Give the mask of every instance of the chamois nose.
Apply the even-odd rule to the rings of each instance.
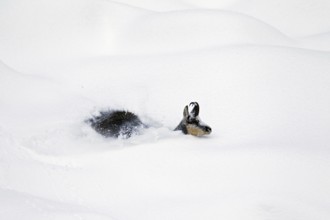
[[[211,133],[212,131],[211,127],[207,126],[206,125],[205,130],[207,133]]]

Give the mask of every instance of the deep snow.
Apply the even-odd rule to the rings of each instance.
[[[254,1],[227,0],[135,1],[130,0],[106,1],[99,0],[37,1],[10,0],[0,1],[0,219],[28,219],[241,219],[324,220],[330,218],[330,164],[329,160],[330,126],[330,25],[329,4],[326,0]],[[83,121],[96,112],[108,108],[128,109],[139,115],[142,120],[154,126],[141,135],[125,140],[104,139]],[[184,106],[191,101],[198,101],[201,107],[200,116],[214,130],[209,137],[198,138],[171,131],[181,120]]]

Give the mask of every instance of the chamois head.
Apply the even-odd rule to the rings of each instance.
[[[185,107],[183,113],[183,118],[180,123],[176,128],[175,130],[181,130],[184,134],[188,134],[196,136],[201,136],[210,134],[212,130],[209,126],[202,122],[200,118],[199,117],[199,104],[196,102],[192,102],[188,105],[190,106],[191,106],[191,111],[189,112],[188,106],[187,104]]]

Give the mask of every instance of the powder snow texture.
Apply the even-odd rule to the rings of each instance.
[[[330,2],[326,0],[280,0],[276,1],[210,0],[121,0],[115,1],[93,0],[33,0],[1,0],[0,8],[0,219],[13,220],[29,219],[94,220],[114,219],[123,220],[213,219],[240,220],[330,220]],[[152,126],[139,135],[127,140],[104,138],[83,122],[92,115],[109,108],[129,110],[139,115],[142,121]],[[209,137],[197,138],[172,131],[182,119],[183,108],[192,101],[199,101],[201,119],[212,127],[213,132]]]

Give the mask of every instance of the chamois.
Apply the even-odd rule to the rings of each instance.
[[[130,137],[134,134],[139,134],[139,130],[142,128],[148,128],[148,126],[141,121],[138,116],[133,113],[128,111],[116,110],[102,111],[99,115],[87,120],[88,123],[99,133],[107,137],[114,137],[116,138],[121,137],[126,139]],[[206,135],[211,133],[211,128],[207,125],[202,122],[199,117],[199,104],[196,102],[191,102],[190,105],[192,109],[189,113],[188,105],[184,106],[183,118],[179,124],[173,131],[181,130],[184,134],[188,134],[196,136],[201,136]]]

